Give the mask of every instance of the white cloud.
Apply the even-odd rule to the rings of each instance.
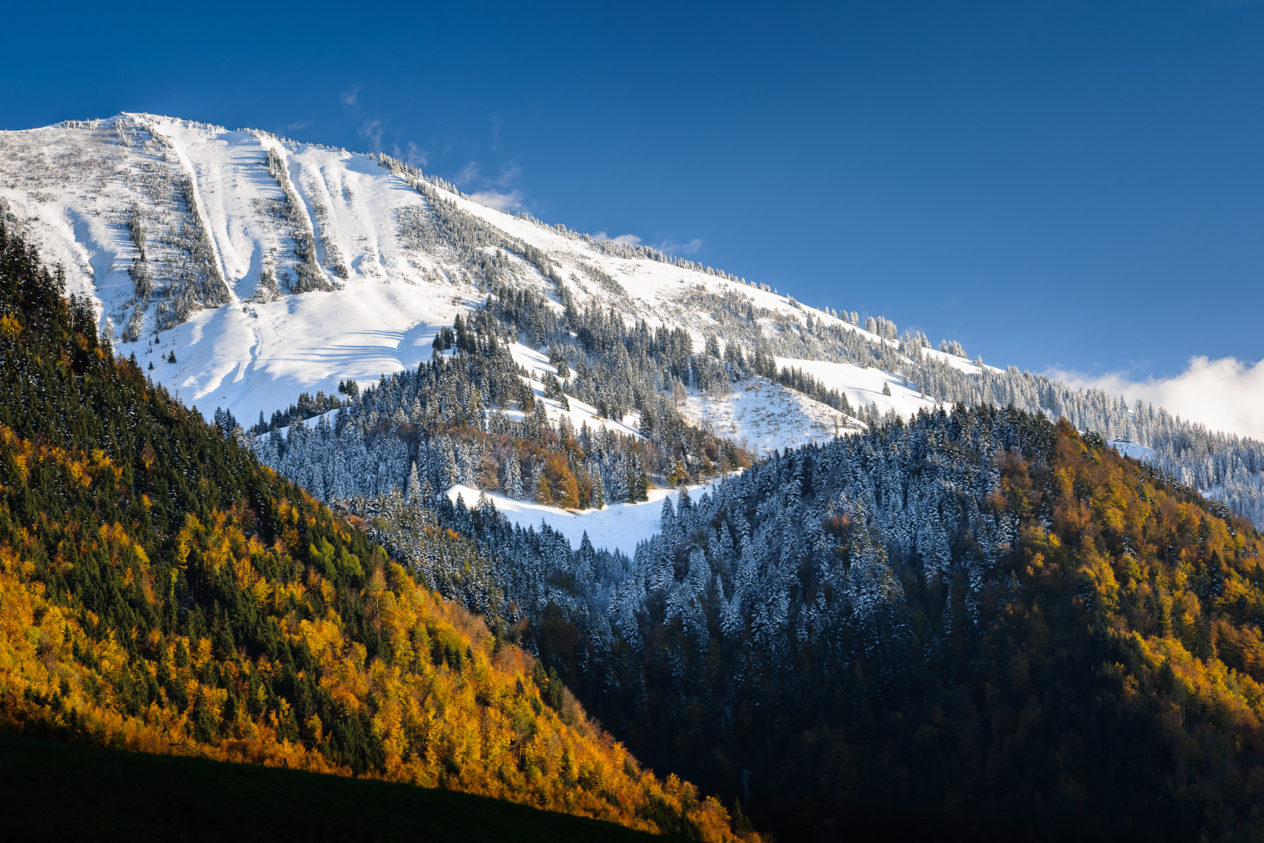
[[[366,114],[359,104],[358,97],[364,86],[354,85],[338,95],[339,100],[343,106],[348,119],[358,121],[357,134],[365,143],[369,152],[376,153],[386,153],[415,167],[426,167],[429,162],[429,151],[409,140],[404,146],[400,145],[399,131],[390,129],[391,114],[374,117]],[[296,128],[300,124],[292,124],[290,128]],[[303,121],[309,126],[312,121]]]
[[[453,183],[465,190],[471,199],[494,209],[508,212],[522,210],[525,206],[525,195],[516,185],[521,175],[521,168],[517,163],[512,161],[502,164],[498,175],[494,177],[483,176],[480,164],[476,161],[470,161],[451,179]]]
[[[453,183],[459,186],[465,186],[479,179],[480,175],[480,167],[477,161],[469,161],[453,178]]]
[[[311,127],[314,123],[314,120],[310,119],[303,119],[287,124],[286,129],[289,131],[295,131]]]
[[[501,191],[489,189],[468,194],[470,199],[493,209],[508,212],[519,210],[524,206],[524,197],[520,190],[514,189],[507,191]]]
[[[423,168],[427,166],[429,162],[429,151],[408,140],[403,156],[397,150],[396,157],[400,157],[407,163],[416,167]]]
[[[384,131],[384,121],[377,119],[372,119],[362,123],[358,131],[359,136],[363,138],[369,145],[370,151],[375,152],[382,152],[382,142]]]
[[[499,173],[496,177],[489,177],[483,176],[480,164],[476,161],[469,161],[451,179],[454,184],[462,187],[477,183],[502,188],[510,188],[517,182],[521,175],[521,167],[514,161],[507,162],[501,166]]]
[[[697,253],[703,247],[703,240],[700,238],[694,238],[683,244],[668,240],[661,243],[656,247],[659,251],[670,254],[684,254],[688,255]]]
[[[521,167],[513,160],[502,165],[499,176],[491,181],[495,185],[503,187],[509,186],[515,183],[521,175]]]
[[[1122,373],[1088,376],[1072,372],[1051,371],[1050,375],[1080,388],[1093,387],[1125,396],[1131,405],[1137,400],[1160,406],[1184,419],[1199,422],[1211,428],[1264,440],[1264,359],[1251,365],[1230,357],[1213,360],[1202,355],[1191,358],[1185,370],[1174,377],[1133,380]]]
[[[627,233],[611,237],[604,231],[598,231],[594,236],[600,240],[604,240],[624,245],[636,246],[642,244],[643,240],[635,234]]]

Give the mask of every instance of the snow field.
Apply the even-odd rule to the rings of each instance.
[[[565,510],[533,502],[514,499],[462,485],[455,485],[444,493],[454,504],[459,497],[468,509],[476,506],[481,495],[516,526],[537,528],[544,524],[566,537],[573,549],[578,549],[586,532],[594,548],[620,551],[631,557],[640,541],[651,537],[659,531],[663,498],[671,498],[674,507],[678,502],[681,490],[650,488],[646,502],[612,504],[600,510]],[[718,483],[718,479],[709,483],[685,487],[691,497],[697,497]]]

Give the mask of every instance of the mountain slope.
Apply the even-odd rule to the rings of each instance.
[[[96,341],[96,314],[87,305],[70,307],[70,328],[51,345],[26,353],[46,309],[38,306],[1,325],[8,339],[5,381],[19,384],[4,436],[6,627],[13,684],[29,690],[5,700],[18,723],[235,757],[294,758],[331,769],[400,772],[402,777],[501,794],[530,792],[535,804],[565,803],[570,810],[618,812],[608,790],[587,790],[580,809],[548,786],[575,771],[547,752],[587,733],[559,677],[639,752],[662,769],[683,769],[785,832],[854,836],[929,820],[950,834],[1067,835],[1086,826],[1106,835],[1233,839],[1258,833],[1261,655],[1261,537],[1168,476],[1116,457],[1100,440],[1129,440],[1151,449],[1151,462],[1261,520],[1263,450],[1259,444],[1208,433],[1145,406],[932,350],[886,320],[845,320],[719,274],[500,214],[388,161],[143,115],[2,137],[24,166],[19,188],[3,188],[11,217],[68,256],[68,283],[145,328],[125,349],[190,400],[212,399],[216,389],[243,415],[303,384],[329,392],[300,402],[250,442],[260,455],[315,495],[343,502],[414,571],[390,564],[355,531],[183,413],[139,392],[141,373],[125,364],[108,384],[127,396],[85,391],[105,354]],[[746,463],[734,442],[744,430],[766,448],[821,439],[751,467],[697,500],[682,496],[662,508],[662,530],[629,559],[562,536],[512,530],[489,506],[454,507],[436,494],[458,483],[569,510],[646,498],[649,485],[698,481]],[[635,822],[698,831],[723,819],[672,779],[658,790],[624,764]],[[391,660],[402,651],[426,700],[467,725],[447,730],[424,709],[396,711],[373,695],[393,681]],[[487,615],[497,636],[415,586],[411,573]],[[619,774],[599,753],[570,777],[577,785]],[[153,169],[170,189],[144,199],[128,180]],[[443,751],[433,758],[396,739],[398,725]],[[367,368],[400,366],[370,387],[344,382]],[[969,405],[899,421],[881,411]],[[534,646],[538,670],[501,633]],[[216,422],[228,438],[243,436],[231,415]],[[329,413],[336,383],[347,405]]]
[[[94,297],[120,333],[139,311],[138,339],[157,328],[178,330],[160,341],[160,349],[177,351],[176,365],[154,356],[155,376],[191,403],[226,406],[242,419],[279,408],[270,394],[292,400],[302,391],[330,391],[344,378],[373,379],[428,359],[434,332],[485,296],[474,260],[499,253],[517,285],[553,294],[553,275],[572,285],[577,297],[627,305],[627,314],[661,322],[687,288],[706,283],[741,284],[648,258],[608,256],[603,246],[480,206],[390,161],[277,139],[264,133],[223,129],[150,115],[121,114],[112,119],[0,134],[0,167],[13,176],[0,195],[45,258],[65,267],[71,291]],[[746,287],[765,306],[789,312],[783,298]],[[146,292],[134,279],[141,266],[152,283]],[[313,290],[328,290],[327,297],[298,295]],[[617,272],[624,283],[611,282],[606,270]],[[194,284],[195,271],[207,280]]]
[[[1062,424],[1019,413],[982,410],[927,416],[821,447],[805,447],[758,465],[664,514],[663,533],[641,547],[627,570],[590,549],[553,564],[606,601],[594,612],[546,609],[530,628],[545,663],[556,668],[594,711],[643,756],[741,800],[751,816],[783,838],[866,839],[932,833],[944,839],[1256,839],[1261,834],[1264,730],[1264,537],[1221,507]],[[483,512],[442,519],[476,537],[485,553],[529,560]]]
[[[615,602],[628,618],[618,626],[651,693],[619,731],[712,785],[747,793],[749,810],[775,830],[887,836],[906,822],[930,824],[960,838],[1060,839],[1071,833],[1117,839],[1252,839],[1260,834],[1261,716],[1264,712],[1264,539],[1241,519],[1062,424],[1012,413],[976,412],[930,417],[822,448],[807,448],[751,469],[665,521],[663,539],[644,549]]]
[[[675,368],[679,386],[658,384],[684,418],[758,454],[865,428],[888,410],[904,414],[954,403],[1004,405],[1070,418],[1077,428],[1154,449],[1156,464],[1264,525],[1264,444],[1215,433],[1097,391],[1080,392],[1043,376],[969,362],[959,344],[945,340],[936,351],[922,333],[902,334],[891,320],[816,310],[760,285],[645,249],[609,243],[481,206],[449,186],[396,161],[288,141],[255,130],[234,131],[155,115],[121,114],[111,119],[0,134],[0,200],[15,225],[66,273],[68,288],[93,301],[99,323],[181,400],[204,408],[224,407],[247,425],[309,395],[322,407],[340,383],[411,370],[432,356],[431,342],[446,325],[487,305],[501,310],[508,294],[530,293],[556,316],[591,306],[614,309],[626,329],[681,331],[692,361]],[[574,424],[636,426],[646,397],[630,395],[602,414],[598,394],[619,385],[618,359],[599,365],[582,395],[566,384]],[[580,327],[566,317],[556,331],[541,332],[519,322],[510,353],[524,363],[553,343],[565,357]],[[544,368],[529,364],[523,376],[539,389]]]
[[[494,639],[479,620],[421,586],[355,528],[267,469],[145,380],[138,368],[98,341],[91,309],[81,300],[64,301],[57,283],[0,220],[0,380],[9,386],[0,413],[0,720],[4,730],[159,752],[379,777],[476,793],[646,829],[722,840],[733,837],[724,809],[673,776],[661,782],[590,722],[561,685],[521,650]]]

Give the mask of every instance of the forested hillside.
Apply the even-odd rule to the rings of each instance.
[[[1081,829],[1103,836],[1250,839],[1260,833],[1261,716],[1264,713],[1264,543],[1249,524],[1149,469],[1057,424],[1016,412],[971,411],[925,417],[821,448],[806,448],[751,470],[667,519],[663,537],[638,553],[630,576],[612,602],[613,625],[626,648],[616,670],[630,690],[640,685],[639,706],[599,711],[632,745],[652,748],[707,784],[747,795],[751,813],[774,828],[878,830],[902,819],[942,826],[948,832],[1059,838]],[[623,702],[639,698],[634,692],[602,697]]]
[[[629,559],[585,546],[571,553],[560,536],[510,527],[488,507],[410,506],[397,496],[369,505],[377,536],[445,589],[514,627],[599,717],[642,756],[743,801],[751,818],[784,836],[877,836],[929,827],[950,838],[1057,839],[1086,829],[1104,837],[1251,839],[1260,832],[1264,695],[1264,541],[1249,524],[1166,477],[1061,424],[1013,410],[934,413],[759,463],[701,498],[664,508],[664,530]],[[445,526],[473,537],[465,559],[431,552],[415,538]]]
[[[84,301],[64,298],[61,279],[40,268],[37,257],[0,222],[0,453],[0,725],[7,731],[162,753],[190,754],[445,787],[644,828],[712,840],[734,837],[726,811],[672,775],[662,780],[643,770],[625,749],[591,723],[563,686],[527,654],[491,635],[480,620],[425,588],[347,521],[255,461],[253,456],[148,383],[136,363],[114,358]]]
[[[718,361],[690,354],[688,336],[661,331],[656,339],[643,322],[629,336],[639,339],[629,356],[618,317],[596,309],[582,315],[567,307],[568,323],[554,318],[547,337],[566,333],[558,324],[576,324],[585,343],[551,349],[553,372],[544,373],[540,395],[530,387],[527,372],[514,360],[505,337],[514,337],[522,322],[505,324],[488,307],[435,338],[433,360],[365,388],[349,387],[354,399],[310,425],[262,423],[253,428],[253,447],[261,460],[326,500],[344,500],[353,496],[384,496],[392,490],[427,496],[458,483],[574,510],[645,499],[649,483],[666,484],[713,477],[750,464],[749,454],[731,442],[686,422],[668,397],[679,379],[707,364],[727,389],[731,373]],[[597,413],[575,426],[567,392],[593,404]],[[605,426],[606,419],[622,420],[635,411],[638,428]],[[297,405],[277,418],[286,422],[303,412]],[[232,433],[235,419],[222,421],[224,433]]]

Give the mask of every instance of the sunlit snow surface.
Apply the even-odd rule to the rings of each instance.
[[[805,395],[757,377],[738,385],[726,395],[714,396],[690,393],[681,409],[683,415],[694,423],[711,429],[718,435],[736,442],[756,456],[763,456],[810,442],[823,442],[853,430],[851,421],[840,412]]]
[[[1124,455],[1142,461],[1149,461],[1153,459],[1155,453],[1153,449],[1127,440],[1111,440],[1108,444],[1119,452]]]
[[[558,278],[579,306],[591,302],[617,311],[628,322],[684,329],[699,350],[708,334],[726,330],[705,305],[706,296],[735,296],[754,307],[766,332],[773,322],[840,326],[874,343],[894,343],[769,290],[659,259],[613,255],[574,233],[486,207],[438,184],[424,184],[371,156],[285,140],[263,132],[222,128],[155,115],[121,114],[110,119],[0,134],[0,201],[48,261],[65,268],[69,291],[89,295],[122,354],[134,354],[152,378],[207,415],[222,406],[247,425],[293,403],[302,392],[332,394],[346,378],[365,386],[430,359],[437,330],[486,303],[488,294],[472,271],[469,242],[501,262],[503,280],[546,296],[560,310]],[[679,409],[686,417],[760,456],[861,429],[863,425],[828,405],[761,378],[752,378],[722,396],[688,392]],[[516,523],[548,523],[577,544],[586,529],[595,545],[629,551],[657,528],[664,490],[653,490],[650,502],[574,513],[492,495],[495,505]],[[890,373],[822,360],[777,358],[778,366],[800,369],[846,395],[852,406],[909,414],[931,403]],[[189,260],[188,237],[205,231],[208,272],[222,276],[226,305],[196,310],[184,323],[156,332],[157,306]],[[570,395],[567,406],[543,395],[545,373],[557,375],[543,351],[515,341],[509,349],[550,418],[639,437],[637,414],[616,420],[600,418],[593,407]],[[155,282],[139,342],[120,342],[124,326],[137,307],[132,274],[142,261],[129,220],[139,218],[145,231],[145,259]],[[310,237],[324,290],[288,292],[300,261],[298,243]],[[435,214],[448,214],[473,240],[455,244]],[[544,265],[525,258],[529,246],[546,256]],[[948,362],[970,372],[976,365],[951,357]],[[467,488],[460,492],[472,506],[479,494]],[[269,156],[283,168],[283,178],[269,168]]]

